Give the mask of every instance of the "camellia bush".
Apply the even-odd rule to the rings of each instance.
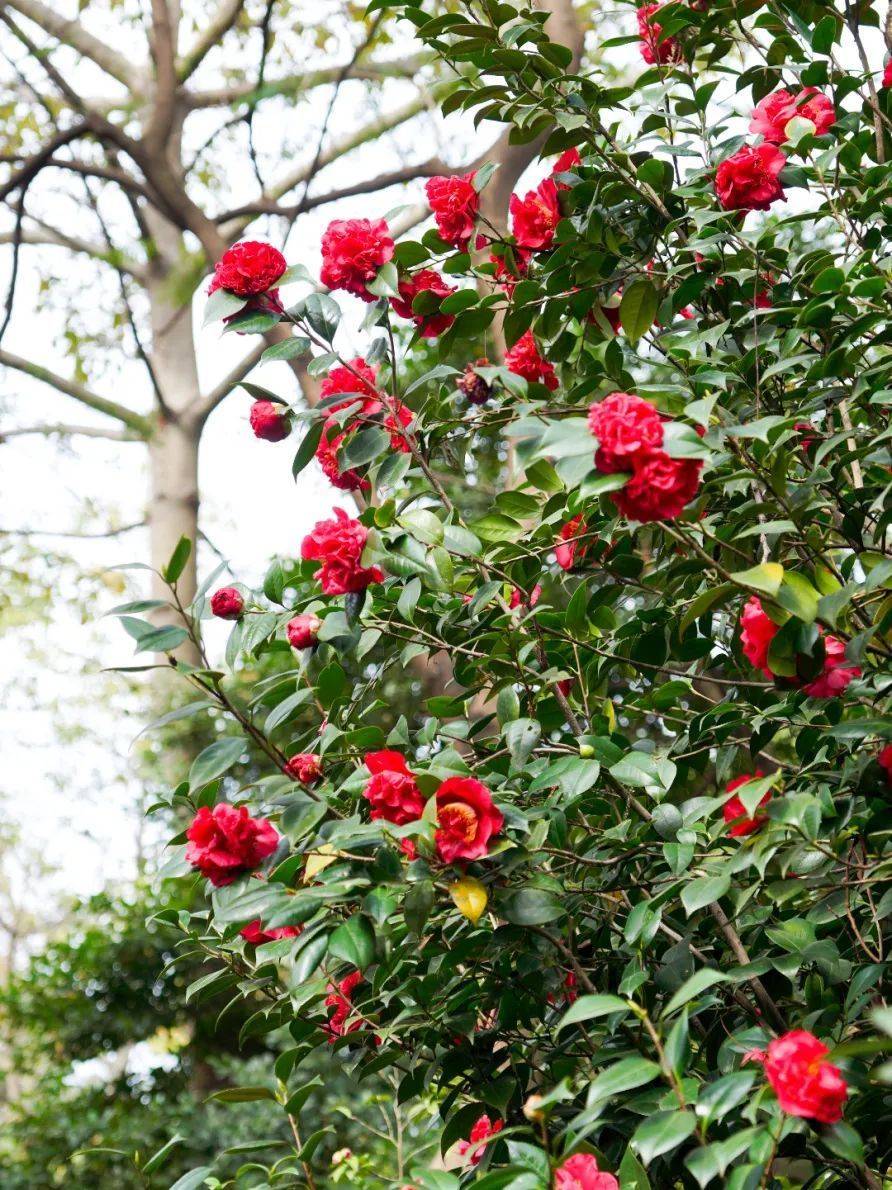
[[[264,1086],[227,1089],[226,1097],[265,1099],[290,1120],[293,1150],[195,1170],[177,1186],[314,1186],[313,1155],[331,1121],[306,1118],[303,1063],[323,1049],[360,1081],[385,1071],[403,1105],[433,1098],[439,1109],[438,1158],[405,1152],[399,1182],[411,1187],[595,1190],[689,1187],[882,1187],[891,1156],[890,1013],[884,1001],[891,894],[889,660],[892,650],[890,502],[892,115],[879,14],[872,5],[705,0],[621,10],[612,42],[635,53],[634,85],[565,73],[571,53],[546,35],[543,14],[507,3],[423,7],[374,2],[413,23],[422,41],[457,70],[443,107],[507,124],[516,142],[542,144],[537,174],[504,214],[509,233],[481,219],[479,197],[492,171],[430,179],[426,190],[437,229],[396,244],[385,219],[335,219],[324,233],[318,280],[265,243],[236,244],[216,266],[206,313],[230,333],[268,335],[270,360],[311,354],[321,402],[308,411],[247,383],[257,437],[296,443],[295,474],[316,458],[339,493],[339,507],[296,542],[282,517],[282,552],[259,591],[207,582],[193,606],[181,608],[175,586],[190,545],[184,541],[165,572],[180,622],[156,626],[121,608],[140,650],[162,651],[199,696],[183,713],[228,713],[236,730],[208,747],[159,808],[189,822],[167,867],[206,882],[209,911],[171,916],[184,948],[218,960],[190,993],[252,1002],[246,1037],[283,1030],[289,1040]],[[268,651],[294,659],[239,702],[229,671]],[[207,662],[199,627],[210,614],[233,622],[223,670]],[[356,297],[365,303],[362,356],[339,351],[338,319]],[[418,694],[399,715],[383,692],[394,680]],[[245,787],[238,768],[248,754],[267,774]],[[188,637],[202,653],[200,668],[175,658]],[[356,1154],[326,1177],[350,1180]]]

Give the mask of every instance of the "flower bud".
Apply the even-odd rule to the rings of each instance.
[[[594,749],[591,745],[585,744],[579,744],[578,751],[581,758],[590,758],[594,756]]]
[[[306,786],[314,785],[321,779],[323,771],[321,758],[318,754],[310,753],[301,753],[291,757],[285,766],[285,773],[294,780]]]
[[[211,612],[215,617],[226,620],[239,620],[243,615],[245,604],[244,598],[235,587],[224,587],[216,591],[211,597],[210,604]]]
[[[290,435],[290,425],[287,417],[283,412],[281,407],[269,400],[256,400],[250,409],[250,423],[252,431],[257,438],[271,442],[280,442]]]
[[[286,632],[289,643],[293,648],[300,650],[314,647],[318,642],[318,633],[322,626],[322,619],[313,613],[306,613],[296,616],[287,623]]]
[[[532,1094],[526,1099],[522,1109],[524,1117],[531,1122],[537,1122],[541,1121],[545,1118],[545,1114],[542,1110],[541,1105],[543,1101],[543,1097],[538,1094]]]

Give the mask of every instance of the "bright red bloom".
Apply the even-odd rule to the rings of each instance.
[[[846,1081],[837,1067],[825,1060],[830,1049],[807,1030],[797,1029],[771,1040],[765,1053],[755,1052],[749,1057],[762,1063],[768,1081],[776,1093],[780,1107],[787,1114],[828,1124],[837,1123],[842,1117],[842,1108],[848,1093]]]
[[[745,145],[719,165],[716,172],[715,185],[716,194],[722,207],[727,210],[767,210],[773,202],[785,198],[784,190],[779,180],[779,175],[786,164],[786,156],[770,142],[754,146]]]
[[[559,383],[553,365],[540,355],[532,330],[527,330],[515,344],[505,354],[505,365],[509,371],[529,381],[542,383],[551,391],[557,389]]]
[[[557,187],[552,177],[546,177],[536,189],[528,192],[522,199],[515,194],[511,195],[509,206],[512,223],[512,230],[518,245],[525,249],[543,249],[549,247],[553,240],[555,229],[561,217]]]
[[[635,463],[633,475],[623,488],[610,494],[619,511],[629,519],[644,523],[675,519],[695,496],[699,485],[702,463],[698,460],[672,458],[661,449]]]
[[[320,521],[304,539],[301,548],[301,559],[318,561],[322,564],[316,574],[324,594],[337,595],[364,591],[369,584],[383,581],[383,573],[378,566],[363,567],[360,561],[369,531],[359,521],[349,517],[342,509],[336,508],[332,519]]]
[[[314,647],[317,643],[319,630],[323,627],[321,618],[313,613],[303,613],[290,620],[286,626],[286,633],[289,643],[293,648],[301,650]]]
[[[822,673],[814,680],[803,687],[805,693],[814,698],[831,698],[841,695],[853,679],[862,675],[860,667],[847,663],[844,642],[832,635],[825,635],[824,640],[825,655]]]
[[[395,246],[386,220],[351,219],[330,221],[321,241],[322,261],[320,280],[330,289],[343,289],[368,302],[373,302],[377,298],[367,290],[367,284],[375,278],[379,269],[392,259]]]
[[[258,867],[262,861],[274,852],[279,840],[278,831],[264,818],[251,818],[246,806],[236,807],[226,803],[219,803],[211,809],[205,806],[200,807],[187,831],[186,859],[217,887],[229,885],[242,874]]]
[[[458,1155],[476,1166],[483,1157],[487,1141],[501,1131],[504,1126],[503,1121],[499,1120],[492,1122],[485,1113],[476,1122],[471,1130],[469,1140],[459,1142],[457,1147]]]
[[[429,179],[424,187],[436,221],[438,233],[443,240],[459,250],[465,250],[471,238],[479,209],[479,195],[473,184],[477,171],[472,171],[466,174],[446,177],[438,176]]]
[[[555,554],[557,563],[564,571],[571,571],[576,563],[577,553],[581,559],[585,552],[585,544],[574,539],[587,531],[583,516],[579,514],[563,525],[558,536],[558,543],[555,547]]]
[[[599,1170],[596,1157],[588,1153],[579,1153],[572,1156],[556,1169],[554,1175],[553,1190],[619,1190],[619,1183],[613,1175]]]
[[[652,404],[634,394],[615,392],[590,407],[588,415],[589,430],[598,441],[595,463],[598,470],[606,474],[631,471],[634,463],[663,446],[663,426],[661,417]]]
[[[490,839],[501,831],[504,821],[503,816],[493,803],[490,790],[475,778],[456,776],[443,781],[436,793],[438,827],[435,833],[435,841],[439,856],[446,864],[459,860],[473,860],[485,857],[488,853]]]
[[[397,825],[403,825],[421,818],[425,801],[401,753],[395,751],[383,750],[367,754],[363,761],[372,775],[363,791],[363,795],[372,806],[371,819],[382,819]]]
[[[540,584],[535,584],[528,596],[518,588],[514,588],[509,599],[509,608],[513,610],[522,606],[525,608],[531,608],[535,607],[541,597],[542,589]]]
[[[757,831],[767,820],[767,815],[757,813],[750,818],[739,796],[733,795],[725,804],[723,808],[724,823],[729,824],[728,834],[732,837],[742,837]],[[763,771],[758,769],[754,774],[744,774],[727,783],[726,792],[730,794],[750,781],[764,777]],[[765,805],[770,799],[771,792],[767,791],[759,802],[759,806]]]
[[[267,292],[286,271],[287,263],[281,252],[270,244],[254,241],[244,241],[234,245],[226,251],[215,266],[214,275],[208,289],[209,295],[222,288],[239,296],[249,297]]]
[[[786,126],[795,116],[810,120],[815,125],[816,135],[822,135],[836,122],[836,114],[832,101],[813,87],[808,87],[797,94],[781,89],[763,98],[755,108],[749,126],[751,132],[762,135],[765,141],[780,145],[787,140]]]
[[[808,421],[794,423],[793,429],[800,434],[800,443],[801,449],[808,456],[817,443],[815,426]]]
[[[892,87],[892,57],[886,63],[884,69],[881,82],[881,88],[888,88]]]
[[[742,650],[747,659],[754,668],[761,670],[765,677],[771,679],[774,675],[768,667],[768,656],[770,645],[779,628],[763,610],[760,599],[756,596],[751,596],[744,607],[741,617],[741,631],[740,636]]]
[[[662,26],[651,18],[663,7],[656,2],[637,8],[637,16],[641,55],[648,64],[667,64],[679,62],[682,57],[681,45],[675,37],[661,38]]]
[[[887,744],[880,752],[877,758],[878,764],[884,769],[887,783],[892,787],[892,744]]]
[[[457,292],[456,288],[447,284],[441,275],[432,269],[423,269],[409,276],[402,277],[399,282],[399,298],[391,298],[391,305],[398,316],[413,320],[421,336],[425,338],[437,337],[454,323],[454,315],[438,313],[420,314],[414,312],[412,306],[413,300],[421,293],[431,293],[441,300]]]
[[[312,786],[320,780],[323,774],[322,758],[316,753],[301,753],[290,757],[285,766],[284,770],[287,775],[296,781],[306,786]]]
[[[377,369],[358,356],[350,361],[348,365],[338,365],[334,367],[320,385],[320,400],[342,394],[357,399],[361,396],[373,398],[377,398]],[[342,409],[351,402],[345,401],[328,407],[329,413]]]
[[[298,937],[302,931],[302,926],[288,926],[267,930],[263,928],[261,918],[256,918],[240,931],[241,937],[251,944],[256,946],[283,938]]]
[[[350,468],[342,469],[338,454],[348,435],[346,431],[337,433],[335,422],[324,428],[316,448],[315,457],[325,475],[333,486],[340,490],[353,491],[370,488],[370,483],[357,470]]]
[[[576,147],[571,147],[559,155],[552,168],[552,176],[562,173],[571,172],[581,163],[580,153]],[[569,189],[568,184],[556,180],[555,184],[558,191]]]
[[[226,620],[239,620],[243,614],[245,605],[244,598],[236,588],[226,587],[217,590],[211,597],[210,604],[211,611],[214,616]]]
[[[290,435],[290,423],[281,406],[269,400],[259,399],[252,404],[249,420],[252,431],[256,438],[271,442],[280,442]]]
[[[326,1008],[332,1009],[325,1030],[329,1035],[329,1043],[333,1044],[338,1037],[362,1028],[364,1023],[360,1017],[346,1024],[352,1010],[352,992],[363,980],[362,973],[358,970],[352,972],[336,984],[329,984],[325,1004]]]

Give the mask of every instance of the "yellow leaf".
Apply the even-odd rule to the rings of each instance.
[[[476,925],[486,907],[488,898],[486,889],[481,882],[471,877],[464,877],[449,886],[449,892],[457,908],[466,918]]]
[[[616,730],[616,716],[613,701],[609,698],[605,698],[603,706],[604,714],[607,720],[609,733],[613,734]]]
[[[308,883],[327,867],[339,858],[340,853],[329,844],[322,844],[317,851],[309,853],[306,859],[303,877],[303,882]]]

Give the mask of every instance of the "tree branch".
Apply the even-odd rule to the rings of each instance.
[[[152,427],[149,419],[116,402],[93,393],[80,383],[63,377],[40,365],[24,359],[4,350],[0,350],[0,364],[28,375],[54,388],[58,391],[101,413],[116,419],[132,430],[136,434],[144,439],[151,435]]]
[[[147,522],[143,520],[114,529],[110,529],[99,533],[94,533],[70,531],[58,531],[24,528],[8,529],[0,528],[0,536],[16,536],[29,537],[34,536],[82,539],[101,539],[119,536],[146,526]]]
[[[334,191],[304,199],[299,204],[283,205],[272,199],[264,198],[216,216],[218,222],[227,222],[234,219],[265,214],[293,218],[298,214],[347,198],[372,193],[419,178],[458,172],[447,166],[438,158],[433,158],[428,161],[394,170]]]
[[[144,438],[131,430],[123,429],[118,430],[110,428],[105,429],[100,427],[63,424],[59,423],[15,428],[8,430],[0,430],[0,445],[15,437],[35,435],[48,437],[58,435],[65,437],[72,436],[80,436],[104,439],[120,442],[144,442]]]
[[[61,247],[113,266],[141,281],[145,275],[145,269],[139,264],[116,254],[114,260],[110,260],[108,250],[101,245],[69,236],[51,227],[29,212],[25,217],[36,224],[43,230],[39,231],[23,229],[21,239],[22,245]],[[12,231],[0,232],[0,245],[13,243],[15,233]]]
[[[141,91],[141,77],[144,72],[132,66],[126,57],[87,31],[78,21],[65,18],[38,0],[6,0],[7,5],[35,23],[47,33],[92,61],[108,74],[133,92]]]
[[[261,340],[227,375],[224,379],[207,394],[199,398],[192,410],[195,415],[199,425],[203,424],[212,412],[239,383],[249,374],[258,363],[268,344],[265,340]]]
[[[204,28],[201,34],[193,45],[177,63],[177,75],[180,82],[185,82],[192,74],[210,50],[219,43],[236,22],[244,6],[245,0],[222,0],[217,11]]]
[[[254,98],[260,100],[274,96],[294,96],[341,80],[345,65],[320,68],[316,70],[263,81],[263,88],[258,88],[256,83],[247,81],[220,88],[187,93],[186,99],[191,108],[198,109],[229,105],[242,100],[249,101]],[[386,78],[412,78],[422,66],[432,59],[426,55],[416,56],[392,62],[357,63],[347,69],[344,80],[362,80],[378,82]]]
[[[150,48],[155,74],[155,85],[151,114],[143,139],[150,151],[160,152],[165,149],[173,124],[178,81],[175,64],[175,50],[176,34],[167,0],[151,0],[152,22],[150,39]]]

